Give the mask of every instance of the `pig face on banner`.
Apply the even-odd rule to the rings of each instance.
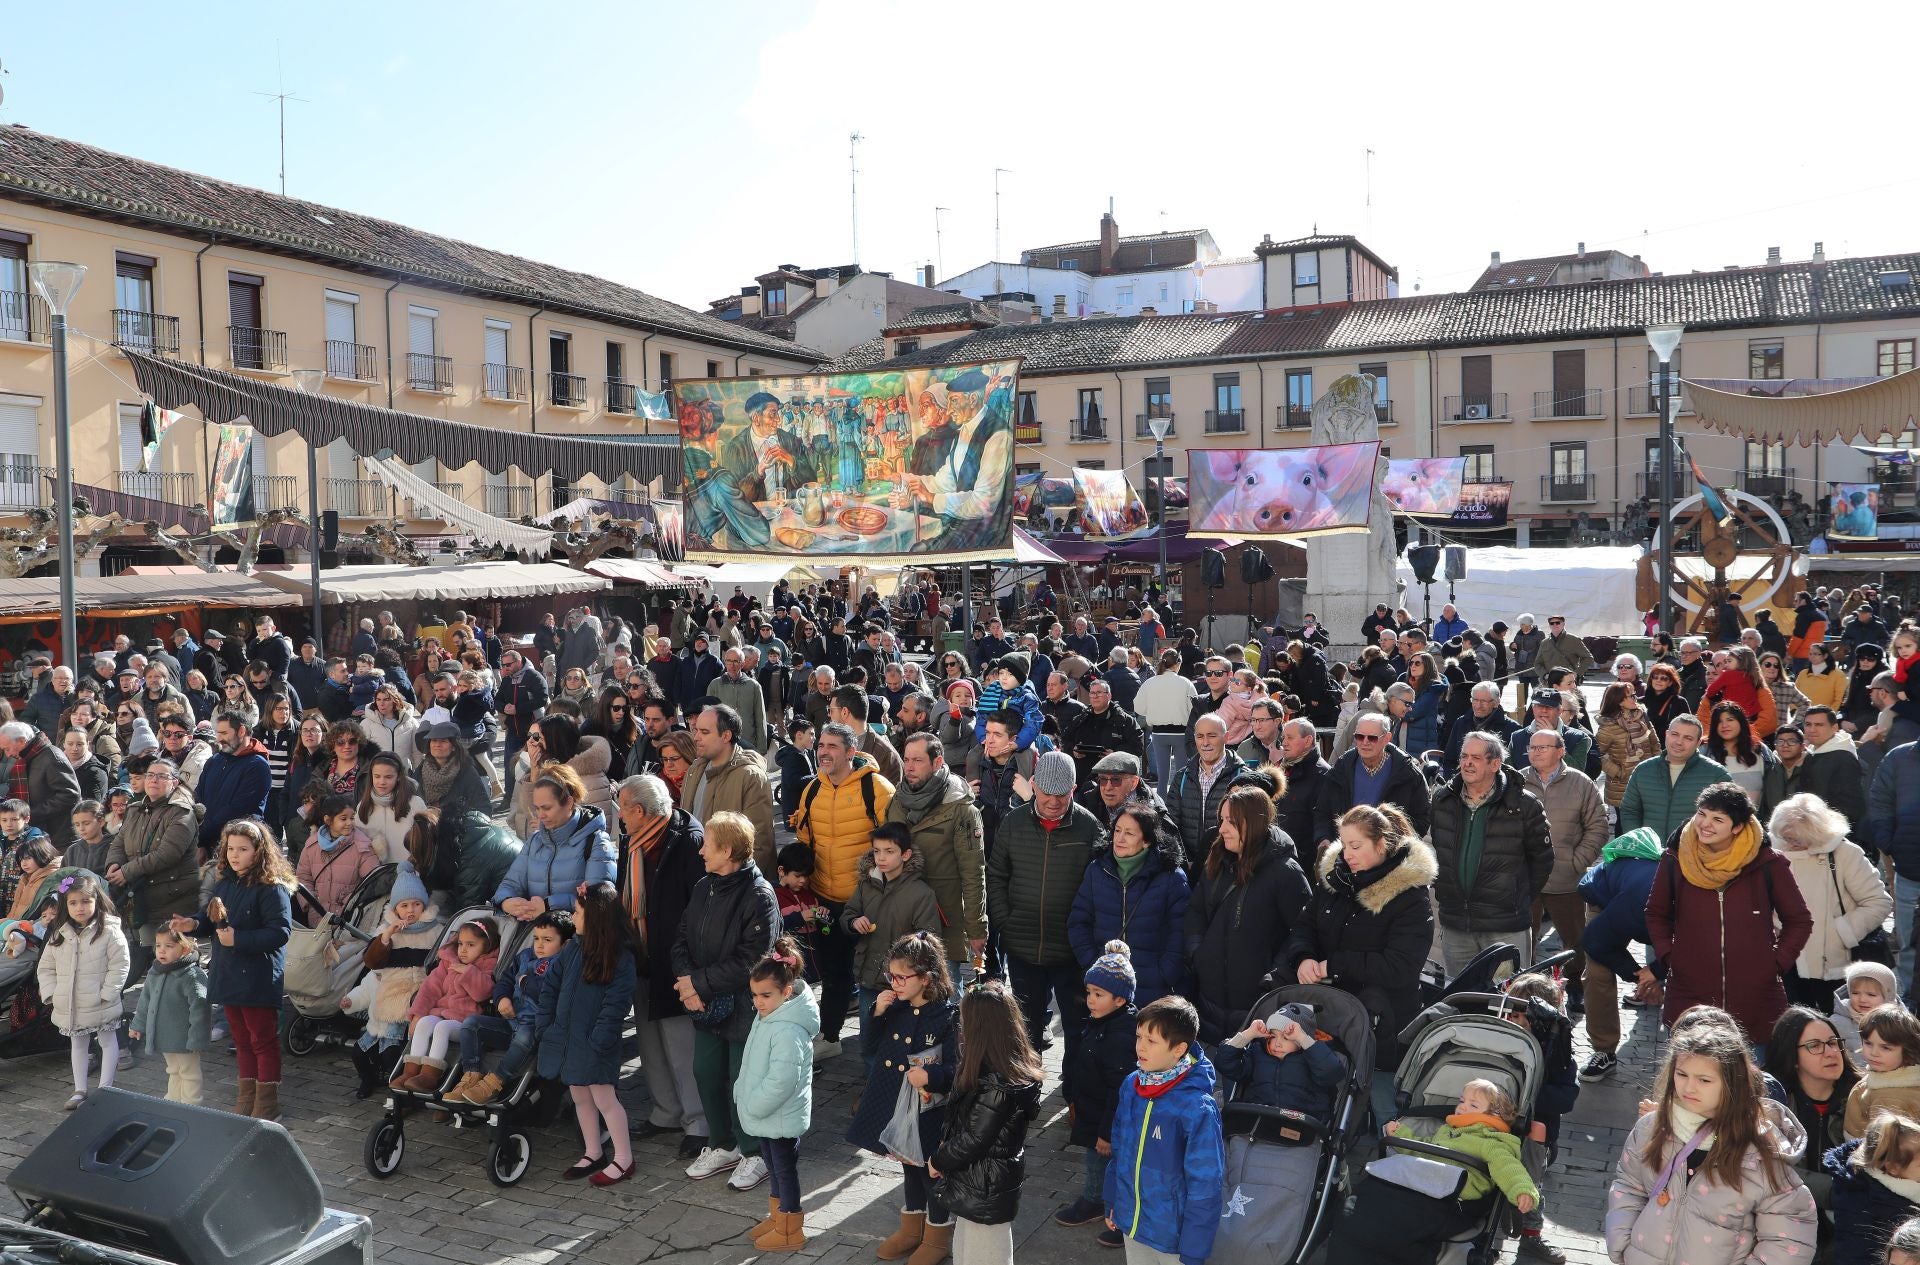
[[[1377,445],[1364,443],[1278,451],[1218,451],[1205,453],[1206,480],[1217,499],[1199,524],[1205,529],[1260,535],[1286,534],[1365,524]]]

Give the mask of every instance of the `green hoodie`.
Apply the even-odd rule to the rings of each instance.
[[[1525,1170],[1521,1157],[1521,1139],[1512,1133],[1478,1121],[1486,1118],[1451,1116],[1429,1138],[1432,1144],[1476,1157],[1486,1163],[1492,1175],[1491,1183],[1481,1174],[1470,1170],[1461,1195],[1462,1200],[1481,1199],[1496,1185],[1510,1202],[1516,1202],[1521,1195],[1532,1195],[1537,1205],[1540,1192]],[[1475,1123],[1453,1124],[1454,1120],[1471,1120]]]

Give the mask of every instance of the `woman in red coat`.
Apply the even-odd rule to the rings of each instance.
[[[1732,783],[1716,783],[1699,794],[1694,817],[1668,840],[1648,898],[1645,918],[1656,955],[1667,967],[1664,1019],[1669,1025],[1687,1008],[1704,1003],[1725,1009],[1740,1023],[1750,1042],[1765,1041],[1788,1004],[1782,980],[1811,936],[1813,921],[1786,858],[1773,850],[1745,792]]]

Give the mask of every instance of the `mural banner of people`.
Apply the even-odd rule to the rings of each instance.
[[[735,560],[744,555],[795,561],[856,556],[865,561],[990,561],[1012,555],[1014,448],[1012,412],[1017,390],[1018,360],[860,373],[676,381],[672,397],[682,439],[686,558],[698,562]]]
[[[1830,523],[1827,534],[1837,538],[1870,540],[1878,538],[1879,483],[1863,484],[1833,484],[1830,505]]]
[[[1073,478],[1082,511],[1086,534],[1112,538],[1125,538],[1140,534],[1152,528],[1144,503],[1121,471],[1106,471],[1075,468]]]
[[[1189,450],[1190,533],[1214,533],[1259,539],[1366,530],[1373,501],[1380,442],[1367,442],[1276,450]]]
[[[1425,515],[1451,515],[1460,504],[1466,464],[1465,457],[1390,459],[1381,492],[1398,513]]]
[[[250,522],[256,517],[252,466],[250,454],[255,432],[249,424],[228,424],[217,427],[213,457],[212,522],[217,525]]]
[[[685,524],[682,505],[676,502],[656,501],[649,504],[656,532],[656,551],[661,561],[676,562],[685,560]]]

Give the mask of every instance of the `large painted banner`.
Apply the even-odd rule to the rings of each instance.
[[[1124,472],[1081,469],[1075,468],[1073,477],[1082,511],[1084,529],[1087,535],[1115,538],[1133,536],[1149,530],[1151,526],[1144,503],[1128,481]]]
[[[1189,451],[1190,534],[1215,533],[1251,538],[1288,538],[1307,534],[1367,530],[1373,496],[1380,443],[1368,442],[1279,450],[1227,450]]]
[[[255,442],[254,427],[246,424],[228,424],[217,427],[213,456],[212,522],[217,525],[252,521],[256,516],[250,445]]]
[[[1013,427],[1018,361],[853,373],[675,382],[672,393],[682,441],[686,552],[691,561],[730,561],[745,555],[796,562],[857,555],[862,561],[988,561],[1012,556]]]
[[[1465,457],[1389,459],[1387,474],[1382,486],[1382,494],[1398,513],[1424,515],[1451,515],[1460,504],[1466,464]]]
[[[1826,534],[1837,538],[1870,540],[1878,538],[1878,514],[1880,502],[1880,485],[1876,483],[1864,484],[1834,484],[1830,505],[1830,524]]]

